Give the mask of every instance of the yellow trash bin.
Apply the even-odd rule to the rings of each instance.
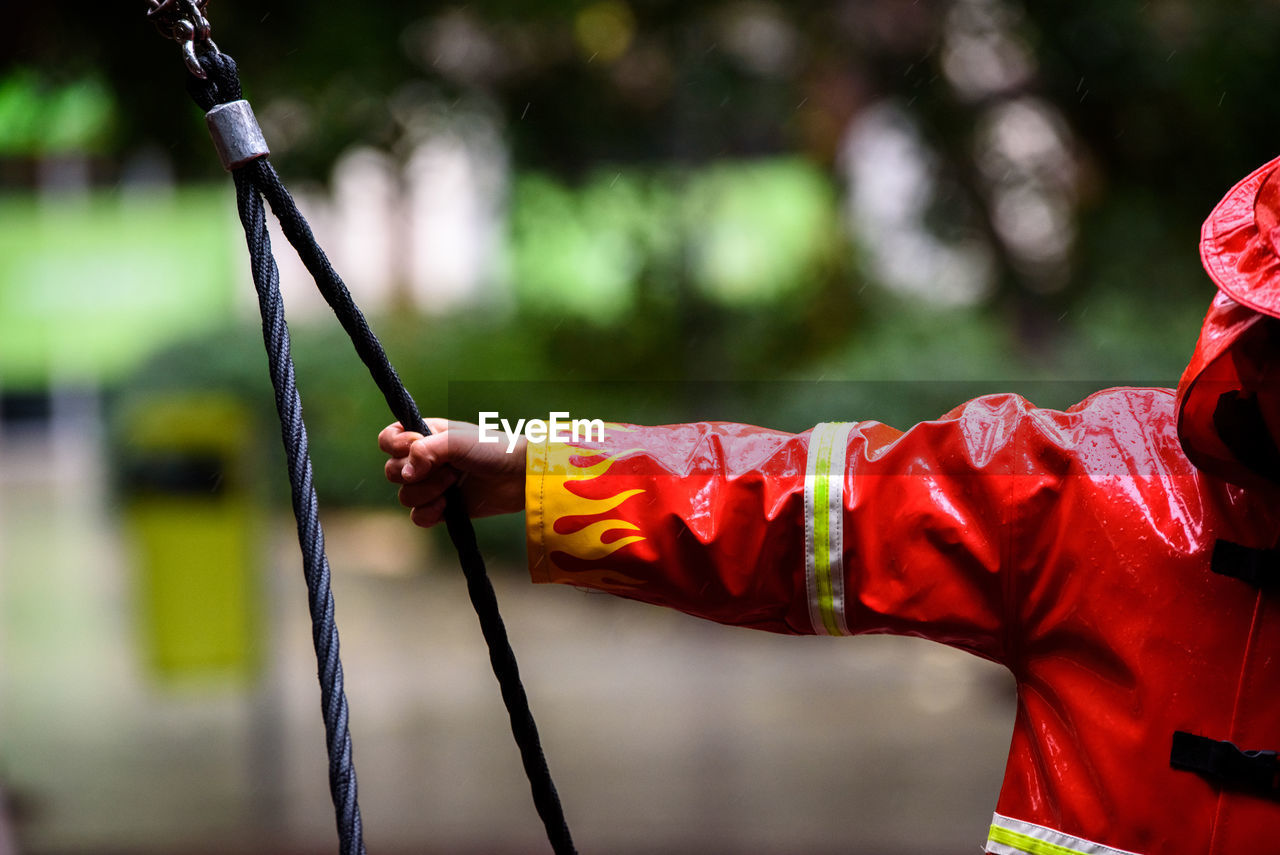
[[[234,398],[213,395],[156,397],[130,406],[122,421],[124,514],[134,557],[140,639],[146,661],[160,678],[229,677],[250,680],[259,672],[263,586],[260,579],[262,502],[253,482],[254,437],[249,409]]]

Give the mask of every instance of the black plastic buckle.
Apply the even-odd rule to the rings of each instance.
[[[1225,788],[1244,791],[1280,801],[1280,759],[1275,751],[1244,751],[1229,741],[1223,741],[1176,730],[1173,736],[1170,763],[1173,768],[1196,773]]]
[[[1215,544],[1211,559],[1211,569],[1214,573],[1242,580],[1260,589],[1273,588],[1280,582],[1280,550],[1252,548],[1224,540],[1218,540]]]

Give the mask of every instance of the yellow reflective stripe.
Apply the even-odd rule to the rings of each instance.
[[[829,635],[837,635],[831,586],[830,508],[830,433],[823,432],[819,443],[814,481],[814,503],[815,509],[814,534],[816,593],[818,609],[823,626]]]
[[[822,423],[811,432],[806,468],[805,492],[806,564],[806,583],[811,623],[815,632],[836,635],[849,635],[845,615],[843,551],[843,496],[845,452],[851,425],[846,423]]]
[[[986,851],[995,855],[1139,855],[1084,839],[1071,836],[1051,828],[1005,817],[997,813],[993,816]]]
[[[816,529],[818,515],[815,506],[816,471],[818,458],[817,447],[821,441],[820,425],[811,433],[808,451],[804,484],[805,554],[805,572],[807,603],[813,632],[820,634],[824,632],[825,628],[818,605],[817,582]]]
[[[1081,851],[1040,840],[992,825],[989,834],[989,841],[1015,847],[1018,851],[1032,855],[1085,855]]]

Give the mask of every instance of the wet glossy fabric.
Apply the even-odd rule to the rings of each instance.
[[[1180,405],[1179,430],[1185,452],[1198,467],[1243,486],[1266,483],[1224,443],[1214,423],[1214,412],[1222,395],[1239,391],[1256,398],[1270,415],[1272,440],[1280,439],[1280,357],[1275,330],[1280,312],[1280,178],[1277,174],[1280,157],[1258,169],[1234,187],[1214,209],[1202,228],[1200,254],[1206,271],[1219,289],[1206,317],[1195,351],[1178,387]]]
[[[1236,302],[1268,315],[1280,317],[1280,290],[1275,286],[1280,277],[1280,180],[1274,180],[1280,157],[1256,170],[1234,187],[1213,210],[1202,228],[1200,254],[1206,271],[1219,289]]]
[[[1220,538],[1257,549],[1275,546],[1280,528],[1280,490],[1248,466],[1219,433],[1215,417],[1223,394],[1264,396],[1280,355],[1261,308],[1280,309],[1271,230],[1245,224],[1270,173],[1260,171],[1234,190],[1205,228],[1206,266],[1221,287],[1179,390],[1126,388],[1104,390],[1065,412],[1041,409],[1016,395],[985,396],[904,432],[870,420],[793,435],[746,425],[706,423],[660,427],[611,426],[603,443],[531,445],[526,494],[531,571],[535,580],[591,587],[727,623],[786,633],[891,633],[929,638],[1004,664],[1018,680],[1018,710],[989,852],[1007,852],[1020,840],[1085,840],[1097,850],[1169,855],[1219,855],[1279,851],[1280,801],[1229,791],[1169,765],[1172,734],[1179,730],[1231,741],[1246,749],[1280,749],[1280,598],[1209,570],[1213,546]],[[840,436],[836,457],[827,446]]]
[[[876,422],[855,423],[848,431],[843,482],[845,619],[852,633],[894,633],[930,638],[1005,664],[1018,677],[1019,707],[999,814],[1141,853],[1206,853],[1218,828],[1218,853],[1243,852],[1261,826],[1237,823],[1236,816],[1280,828],[1280,804],[1218,794],[1204,779],[1169,768],[1170,737],[1175,730],[1215,734],[1244,746],[1280,746],[1280,708],[1270,688],[1280,683],[1280,618],[1254,621],[1277,608],[1247,585],[1208,571],[1212,545],[1221,536],[1253,547],[1271,545],[1280,520],[1276,493],[1253,494],[1198,471],[1180,451],[1172,390],[1119,389],[1099,393],[1066,413],[1042,410],[1015,396],[984,397],[902,434]],[[811,434],[791,435],[749,426],[707,423],[658,428],[620,427],[589,447],[544,444],[531,450],[528,500],[530,551],[534,579],[591,587],[728,623],[790,633],[823,632],[812,620],[805,570],[805,474]]]

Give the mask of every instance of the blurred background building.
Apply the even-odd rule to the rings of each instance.
[[[1280,149],[1270,71],[1279,64],[1280,5],[1259,0],[1048,4],[1014,0],[774,0],[421,3],[213,3],[214,40],[236,58],[280,170],[425,411],[474,420],[480,408],[539,416],[554,408],[618,421],[741,420],[799,431],[821,420],[876,419],[905,428],[983,392],[1020,390],[1043,405],[1066,406],[1107,384],[1175,384],[1212,291],[1196,257],[1199,222],[1227,188]],[[31,854],[333,851],[314,666],[253,299],[229,182],[217,166],[175,46],[160,38],[131,4],[17,4],[0,30],[0,779],[15,850]],[[481,529],[566,809],[584,853],[971,853],[985,837],[1015,708],[1009,680],[994,665],[900,638],[827,641],[764,636],[524,581],[518,520],[495,520]],[[370,852],[541,852],[538,829],[479,637],[446,544],[409,526],[383,480],[374,435],[390,417],[278,232],[274,232],[329,535]]]

